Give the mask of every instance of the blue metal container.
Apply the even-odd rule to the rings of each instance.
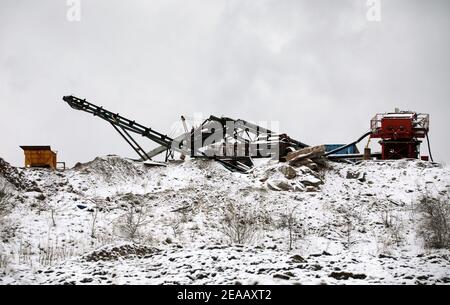
[[[359,154],[359,151],[356,145],[356,144],[335,153],[335,155],[340,155],[355,154]],[[334,150],[338,148],[347,145],[345,144],[325,144],[326,152],[329,152]]]

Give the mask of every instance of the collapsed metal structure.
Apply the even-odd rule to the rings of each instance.
[[[290,151],[307,147],[309,146],[284,134],[278,134],[269,129],[244,120],[221,117],[211,116],[198,126],[174,138],[168,136],[104,108],[74,96],[64,96],[63,100],[74,109],[90,113],[110,123],[113,127],[133,149],[142,161],[149,160],[162,153],[166,153],[165,160],[173,157],[175,152],[181,153],[181,158],[188,156],[195,158],[206,158],[216,160],[232,171],[246,172],[253,167],[253,158],[276,158],[283,160]],[[133,137],[132,134],[140,135],[160,145],[147,153]]]

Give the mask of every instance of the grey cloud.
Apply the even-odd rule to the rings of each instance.
[[[67,8],[64,1],[1,0],[0,8],[0,133],[2,140],[0,156],[17,165],[23,163],[19,144],[51,144],[69,164],[110,153],[133,157],[132,152],[111,127],[99,120],[70,109],[61,100],[62,95],[73,94],[88,99],[159,130],[169,132],[172,125],[183,114],[191,116],[195,113],[225,115],[252,120],[279,120],[281,130],[307,143],[313,144],[351,141],[368,129],[370,119],[375,113],[390,111],[397,107],[431,113],[432,145],[436,159],[450,162],[449,145],[446,141],[449,124],[449,34],[449,1],[382,1],[382,22],[367,22],[365,1],[295,1],[291,0],[271,1],[120,1],[82,0],[82,21],[76,24],[65,20]],[[149,149],[153,144],[143,141]]]

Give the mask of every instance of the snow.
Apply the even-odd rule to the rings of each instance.
[[[329,163],[329,168],[316,172],[306,167],[295,168],[296,177],[289,179],[279,169],[285,165],[272,160],[259,161],[255,169],[248,175],[230,172],[212,160],[187,160],[182,163],[170,163],[165,166],[151,166],[114,156],[104,156],[62,172],[39,169],[9,169],[8,180],[0,174],[2,181],[14,195],[2,220],[0,284],[291,284],[429,284],[450,282],[450,250],[426,248],[418,231],[422,217],[417,208],[418,198],[426,192],[434,196],[447,193],[450,187],[450,169],[436,164],[414,160],[386,161],[365,161],[357,164]],[[227,234],[226,211],[230,205],[245,212],[252,222],[253,234],[242,245],[231,242]],[[132,239],[123,224],[131,210],[142,216],[142,224]],[[289,227],[285,224],[290,213],[294,218],[292,248],[289,249]],[[11,176],[25,186],[10,184]],[[350,178],[349,173],[356,173],[355,178]]]

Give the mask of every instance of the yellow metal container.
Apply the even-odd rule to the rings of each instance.
[[[25,167],[29,168],[32,167],[40,167],[45,168],[56,169],[57,165],[57,154],[51,150],[51,146],[20,146],[24,150],[25,158]]]

